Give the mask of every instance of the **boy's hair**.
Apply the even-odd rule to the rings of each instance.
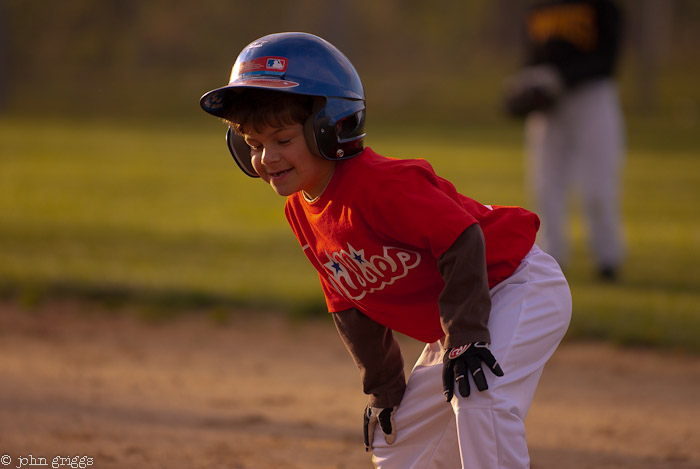
[[[313,97],[309,96],[263,89],[250,88],[238,93],[230,106],[222,116],[223,120],[230,125],[237,134],[242,135],[251,129],[260,132],[265,126],[276,127],[294,124],[304,124],[311,114],[313,105]]]

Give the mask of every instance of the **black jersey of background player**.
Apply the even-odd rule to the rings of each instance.
[[[528,10],[526,21],[527,55],[526,61],[528,65],[552,64],[558,69],[568,87],[572,87],[588,80],[612,76],[615,71],[621,34],[621,12],[613,2],[602,0],[554,0],[538,3]]]

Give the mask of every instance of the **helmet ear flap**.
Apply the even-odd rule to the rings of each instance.
[[[309,148],[313,153],[326,159],[336,161],[350,158],[360,153],[363,148],[365,113],[365,105],[363,100],[353,100],[331,97],[315,97],[311,113],[304,126],[305,137]]]
[[[304,134],[308,148],[315,156],[324,157],[319,148],[316,133],[316,118],[326,105],[326,98],[320,97],[314,97],[311,113],[304,124]]]
[[[229,126],[226,135],[227,146],[233,158],[241,170],[248,176],[257,178],[259,176],[252,165],[251,159],[250,148],[242,136],[237,134]]]

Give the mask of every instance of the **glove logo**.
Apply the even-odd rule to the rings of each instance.
[[[463,354],[471,345],[472,344],[468,344],[458,347],[456,347],[450,350],[448,357],[451,360]]]

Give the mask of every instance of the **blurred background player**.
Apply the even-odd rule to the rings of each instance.
[[[570,261],[570,189],[577,189],[580,194],[583,220],[587,226],[591,252],[600,277],[609,280],[615,279],[623,259],[623,247],[620,211],[621,174],[625,150],[624,123],[614,76],[619,55],[621,32],[621,12],[613,2],[606,0],[557,0],[538,3],[528,10],[525,18],[526,58],[523,68],[508,83],[505,106],[512,115],[525,118],[525,144],[528,172],[528,185],[543,222],[540,243],[564,268]]]

